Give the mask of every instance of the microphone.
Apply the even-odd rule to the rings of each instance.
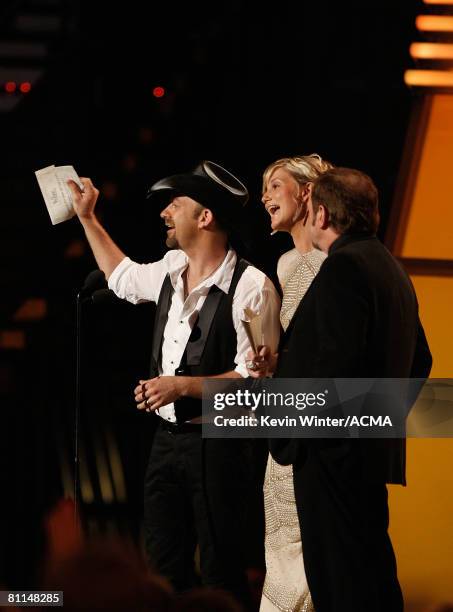
[[[120,300],[112,290],[104,288],[96,291],[91,295],[91,302],[95,305],[108,305]]]
[[[85,301],[90,299],[93,293],[97,290],[104,289],[107,285],[107,283],[104,272],[102,270],[96,269],[89,273],[86,278],[82,287],[77,295],[77,299],[81,301]]]

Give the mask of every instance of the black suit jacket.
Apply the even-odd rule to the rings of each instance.
[[[376,237],[363,235],[342,235],[331,246],[328,256],[295,313],[280,343],[278,363],[275,378],[426,378],[430,372],[432,359],[419,317],[417,300],[411,281],[399,263]],[[370,440],[341,441],[345,451],[348,446],[360,455],[363,469],[369,480],[405,484],[405,440]],[[321,445],[320,441],[299,439],[295,440],[273,440],[270,444],[272,456],[280,463],[301,465],[312,447]]]

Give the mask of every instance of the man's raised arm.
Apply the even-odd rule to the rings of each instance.
[[[80,178],[84,186],[83,192],[74,181],[69,180],[68,185],[71,190],[73,197],[73,207],[84,229],[88,241],[98,265],[108,279],[113,271],[125,257],[125,255],[114,242],[95,216],[94,210],[99,193],[89,178]]]

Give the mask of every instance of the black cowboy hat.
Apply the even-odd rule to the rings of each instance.
[[[249,194],[244,184],[230,172],[218,164],[211,161],[204,160],[191,172],[169,176],[158,181],[149,188],[147,197],[157,201],[162,205],[166,205],[176,196],[188,196],[213,212],[220,222],[225,221],[231,222],[241,210],[248,200]]]
[[[154,183],[147,192],[147,197],[161,206],[167,206],[172,199],[178,196],[188,196],[213,212],[215,217],[223,229],[227,232],[230,245],[243,256],[249,256],[251,249],[246,229],[247,223],[244,218],[243,209],[249,198],[248,190],[242,182],[230,172],[218,164],[208,160],[204,160],[192,171],[187,173],[169,176]]]

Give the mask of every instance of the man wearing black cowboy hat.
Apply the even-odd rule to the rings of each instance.
[[[141,380],[135,390],[136,407],[159,414],[160,420],[153,444],[145,481],[145,536],[147,552],[158,570],[169,578],[179,592],[194,585],[194,552],[197,541],[200,549],[200,568],[204,585],[228,589],[244,602],[248,601],[245,571],[245,513],[251,466],[250,446],[247,440],[202,440],[200,426],[189,422],[201,414],[202,380],[207,377],[247,377],[246,354],[250,347],[241,319],[246,308],[262,315],[265,343],[276,349],[279,332],[279,297],[273,285],[263,273],[239,258],[229,244],[230,236],[240,228],[242,207],[248,200],[247,188],[225,168],[205,160],[193,172],[171,176],[155,183],[149,191],[149,197],[164,207],[160,215],[167,227],[167,244],[171,249],[162,260],[146,265],[135,264],[119,249],[95,217],[94,208],[99,193],[89,179],[82,179],[84,191],[70,181],[76,211],[99,266],[105,273],[111,289],[120,297],[132,302],[153,301],[157,303],[152,350],[151,376],[149,380]]]

